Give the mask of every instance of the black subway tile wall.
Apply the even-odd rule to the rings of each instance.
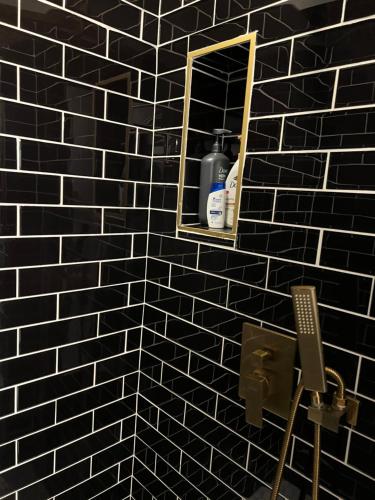
[[[125,498],[130,496],[144,295],[153,125],[158,9],[152,11],[147,2],[80,0],[0,0],[0,375],[0,496],[28,500],[53,498]]]
[[[373,0],[337,0],[313,2],[298,0],[217,0],[177,1],[161,0],[155,133],[150,212],[146,289],[139,387],[138,414],[132,494],[134,498],[268,499],[286,423],[268,413],[262,431],[246,423],[244,405],[237,395],[242,323],[248,321],[291,335],[295,334],[290,287],[299,284],[314,285],[317,290],[327,365],[342,371],[350,391],[362,401],[358,427],[341,426],[339,434],[323,432],[320,498],[354,500],[372,498],[374,485],[374,370],[370,360],[374,353],[374,201],[374,61],[375,6]],[[182,128],[181,106],[187,52],[254,30],[258,32],[248,139],[237,240],[233,246],[175,232],[176,192]],[[282,491],[287,500],[311,497],[312,429],[304,409],[300,408]],[[199,185],[199,159],[206,153],[201,136],[189,134],[185,208],[188,213]],[[204,77],[193,85],[191,97],[210,104],[221,90]],[[243,105],[243,96],[236,85],[228,89],[227,100],[235,109]],[[239,118],[233,114],[233,125]]]
[[[373,497],[375,308],[374,293],[375,254],[374,223],[375,100],[375,8],[373,0],[69,0],[0,0],[0,497],[9,500],[67,499],[151,500],[268,498],[286,423],[267,412],[262,431],[246,423],[244,402],[238,396],[241,331],[245,320],[294,336],[290,286],[303,283],[316,286],[327,363],[343,373],[349,390],[361,400],[358,426],[341,425],[339,434],[323,431],[320,499],[365,500]],[[256,30],[258,34],[248,139],[237,240],[231,244],[175,232],[187,52]],[[285,500],[298,500],[310,497],[313,436],[304,408],[300,407],[282,490]],[[185,209],[190,214],[198,190],[201,158],[208,147],[198,131],[189,133]],[[209,129],[207,109],[218,89],[203,74],[193,92],[195,129]],[[228,124],[237,125],[244,92],[234,83],[228,86]]]

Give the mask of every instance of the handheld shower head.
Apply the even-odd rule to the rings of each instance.
[[[315,287],[311,286],[295,286],[291,288],[298,342],[302,372],[302,377],[305,388],[312,391],[323,392],[327,390],[326,384],[325,369],[320,331],[318,308]]]

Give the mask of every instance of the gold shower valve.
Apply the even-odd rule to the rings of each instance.
[[[292,389],[294,360],[296,344],[295,339],[249,323],[244,323],[242,339],[240,376],[239,393],[240,397],[246,400],[246,418],[247,422],[258,427],[262,427],[262,410],[265,409],[285,418],[288,416]]]

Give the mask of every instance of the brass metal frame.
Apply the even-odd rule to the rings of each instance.
[[[232,240],[236,239],[239,214],[243,172],[246,155],[246,150],[248,131],[248,124],[249,120],[255,58],[256,32],[239,36],[232,39],[189,52],[187,56],[187,66],[185,84],[185,91],[181,154],[178,193],[177,230],[190,233],[197,233],[213,237]],[[249,54],[243,116],[240,149],[238,158],[239,164],[235,202],[233,224],[232,230],[228,231],[214,230],[182,224],[182,215],[183,193],[185,174],[185,169],[190,103],[193,59],[206,54],[246,42],[249,42]]]

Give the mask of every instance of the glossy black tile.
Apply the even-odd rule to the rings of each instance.
[[[16,67],[6,64],[0,63],[0,96],[7,98],[16,99],[17,95],[17,80]]]
[[[151,163],[151,159],[146,157],[132,156],[107,152],[105,159],[105,176],[108,178],[125,180],[136,181],[150,181]]]
[[[73,48],[66,47],[65,52],[65,71],[66,77],[78,80],[82,82],[126,94],[138,96],[138,84],[139,72],[135,69],[126,66],[107,59],[83,52]]]
[[[158,75],[157,82],[156,97],[156,101],[166,100],[185,96],[184,95],[185,75],[185,70],[179,70],[159,76]]]
[[[122,63],[127,64],[133,67],[147,71],[151,73],[155,73],[156,67],[156,51],[153,46],[141,41],[114,32],[109,32],[109,57]]]
[[[94,428],[99,429],[107,426],[115,422],[120,421],[131,416],[135,414],[136,410],[136,395],[132,395],[115,402],[94,411]]]
[[[57,238],[50,238],[46,239],[38,238],[29,238],[21,240],[14,238],[4,238],[2,241],[2,250],[0,254],[0,263],[1,267],[11,267],[58,263],[59,257],[59,244]]]
[[[0,209],[0,236],[8,236],[15,235],[17,231],[17,220],[16,207],[2,206]],[[9,254],[7,254],[7,250],[11,245],[9,244],[9,240],[3,240],[4,247],[4,254],[6,255],[1,255],[0,260],[2,262],[7,261],[9,257]]]
[[[61,75],[62,69],[62,46],[51,41],[5,26],[0,26],[0,35],[2,42],[0,49],[0,57],[4,60],[17,64],[21,64],[31,68],[47,71],[56,74]]]
[[[175,235],[176,227],[176,212],[159,211],[159,210],[154,209],[150,211],[150,223],[149,228],[150,232],[158,233],[173,236]]]
[[[351,437],[348,462],[352,465],[357,469],[373,477],[375,471],[374,466],[373,458],[375,450],[373,441],[357,434],[353,433]]]
[[[86,0],[69,0],[65,3],[67,8],[76,12],[83,14],[100,22],[131,34],[135,36],[139,37],[140,33],[141,11],[128,4],[125,4],[119,0],[107,0],[105,5],[99,0],[93,2]]]
[[[147,232],[148,216],[148,211],[145,209],[105,209],[104,214],[104,233],[115,233],[124,232],[128,233],[133,232]]]
[[[360,272],[367,274],[373,273],[375,269],[375,261],[374,254],[375,250],[373,237],[368,236],[364,236],[348,234],[344,234],[337,232],[330,232],[326,231],[323,236],[322,248],[320,262],[324,266]]]
[[[18,135],[37,138],[37,139],[56,140],[60,140],[61,136],[61,114],[58,112],[17,103],[2,101],[0,105],[1,112],[3,116],[0,127],[0,133],[4,133],[14,135]]]
[[[84,291],[70,292],[63,294],[60,298],[60,318],[82,314],[87,314],[103,310],[124,307],[127,303],[127,297],[128,289],[126,285],[124,286],[116,286],[100,288]]]
[[[346,69],[342,69],[339,74],[338,85],[336,99],[336,106],[346,106],[370,104],[375,100],[375,88],[374,84],[375,72],[375,64],[370,64]]]
[[[324,340],[333,345],[337,345],[355,353],[364,354],[367,356],[373,356],[375,353],[375,346],[371,336],[375,326],[374,320],[356,316],[347,312],[338,311],[321,306],[320,314],[321,326],[324,333]],[[340,332],[350,332],[350,335],[340,335]]]
[[[98,25],[90,22],[81,17],[76,16],[66,11],[55,8],[47,4],[41,4],[36,0],[23,0],[21,4],[21,27],[26,29],[56,40],[62,42],[85,49],[93,51],[105,56],[105,49],[106,33],[105,29]]]
[[[297,154],[251,155],[247,157],[244,169],[243,186],[286,187],[291,187],[322,188],[324,176],[326,165],[326,154],[318,153],[314,154],[308,153]]]
[[[283,149],[305,149],[346,148],[371,147],[375,142],[375,135],[372,128],[372,123],[374,119],[374,115],[371,110],[363,109],[361,110],[316,114],[308,116],[287,117],[285,121],[283,139]]]
[[[189,323],[173,318],[169,318],[167,322],[166,331],[166,337],[179,344],[199,354],[220,363],[222,347],[222,340],[220,337],[207,332]]]
[[[263,286],[265,282],[267,266],[267,260],[261,258],[243,253],[239,253],[220,248],[201,245],[199,255],[198,269],[225,277],[254,284],[258,286]]]
[[[40,480],[40,479],[53,473],[53,454],[52,453],[43,456],[11,469],[3,473],[2,472],[3,480],[1,484],[0,491],[0,495],[6,495],[16,490],[24,487],[33,482]]]
[[[248,442],[234,434],[229,429],[225,428],[219,423],[203,414],[203,413],[189,406],[186,412],[185,426],[201,437],[207,442],[224,453],[237,463],[244,467],[246,465]]]
[[[101,361],[97,363],[96,379],[96,383],[99,383],[134,372],[138,370],[139,362],[139,352],[135,351],[129,353],[120,355],[107,360]]]
[[[271,81],[254,86],[251,104],[251,116],[278,114],[330,108],[333,96],[334,72],[325,72],[312,75],[281,80],[276,82]]]
[[[100,209],[90,208],[77,208],[61,207],[57,208],[41,207],[22,207],[21,212],[21,234],[25,235],[42,234],[65,234],[100,233],[101,217]]]
[[[228,284],[227,280],[184,268],[176,265],[172,265],[171,272],[170,286],[179,291],[205,300],[224,305],[226,300],[227,286]]]
[[[192,100],[190,102],[189,123],[189,127],[198,130],[203,131],[207,133],[211,133],[213,124],[218,123],[224,123],[224,110],[214,107]],[[182,121],[177,124],[182,126]],[[228,122],[230,117],[227,117]]]
[[[101,120],[96,120],[75,115],[66,114],[65,118],[64,133],[64,140],[69,143],[73,144],[112,150],[123,152],[135,153],[135,138],[136,130],[133,128]],[[77,134],[77,129],[80,132]]]
[[[213,332],[233,340],[240,342],[242,331],[242,326],[245,321],[249,321],[247,317],[228,309],[215,306],[195,299],[193,320],[195,324],[199,325]],[[252,322],[256,324],[256,320],[252,319]]]
[[[89,366],[75,370],[62,374],[55,375],[38,381],[25,384],[19,387],[18,396],[18,410],[22,410],[29,407],[64,396],[69,393],[79,391],[88,387],[92,384],[93,376],[93,366]]]
[[[353,469],[350,470],[350,479],[348,479],[348,469],[345,465],[331,457],[326,457],[321,464],[320,484],[330,491],[334,491],[338,494],[349,500],[353,500],[357,498],[371,498],[372,484],[372,480]],[[298,471],[306,470],[305,467],[308,467],[312,457],[313,449],[309,447],[297,440],[294,452],[293,466]]]
[[[137,154],[140,155],[144,155],[151,156],[153,153],[153,145],[154,135],[152,131],[150,131],[142,129],[138,129],[138,135]]]
[[[149,73],[140,72],[140,87],[139,98],[154,102],[155,100],[156,83],[156,79],[155,76],[148,74]]]
[[[293,73],[322,69],[341,64],[348,64],[374,58],[374,42],[375,33],[373,20],[367,20],[365,21],[335,28],[311,34],[295,39],[293,55],[292,69]]]
[[[316,252],[318,241],[318,231],[310,229],[299,228],[263,223],[250,222],[240,221],[238,229],[238,243],[239,249],[270,255],[284,257],[294,260],[299,260],[307,262],[315,262]]]
[[[183,39],[167,44],[160,46],[158,50],[158,72],[161,73],[177,69],[182,68],[186,65],[187,47],[187,38],[183,38]]]
[[[190,267],[195,267],[197,259],[197,244],[191,242],[168,238],[155,235],[150,235],[149,240],[148,255],[152,257],[157,257],[167,261],[189,266]]]
[[[15,389],[8,389],[0,392],[0,404],[1,402],[0,410],[0,416],[3,417],[15,412]]]
[[[0,298],[3,299],[13,297],[16,295],[16,270],[8,270],[6,271],[0,271]]]
[[[7,469],[14,466],[16,463],[16,453],[15,446],[13,443],[9,443],[0,447],[0,466],[1,470]]]
[[[76,262],[88,260],[102,260],[126,258],[131,256],[131,235],[105,236],[97,235],[99,236],[87,236],[67,237],[63,238],[62,251],[62,262]]]
[[[333,0],[316,5],[312,4],[296,4],[292,1],[255,12],[251,15],[250,24],[250,31],[258,30],[257,37],[257,43],[264,43],[293,36],[299,33],[311,31],[340,22],[342,11],[342,0]]]
[[[331,155],[327,181],[327,187],[331,189],[344,189],[367,190],[371,190],[375,189],[375,185],[369,173],[369,169],[374,164],[375,158],[374,154],[371,152],[349,152],[347,153],[332,153]]]
[[[68,421],[64,423],[58,424],[28,436],[20,440],[19,441],[18,458],[23,461],[60,446],[70,441],[77,439],[83,435],[91,433],[92,423],[92,414],[87,414]]]
[[[7,0],[9,1],[5,1],[1,2],[1,4],[0,21],[8,24],[17,25],[18,5],[18,0]]]
[[[147,274],[147,278],[151,281],[168,287],[169,280],[170,268],[169,264],[161,261],[152,259],[148,259]]]
[[[288,75],[289,63],[291,48],[291,41],[288,41],[257,48],[254,74],[254,80],[256,81],[280,77]]]
[[[146,259],[128,259],[125,260],[106,263],[102,263],[101,270],[101,286],[131,282],[145,279],[145,267]]]
[[[97,330],[97,318],[95,314],[92,316],[87,316],[69,320],[57,321],[41,325],[20,329],[20,343],[19,347],[22,354],[63,345],[88,339],[96,336]]]
[[[13,169],[17,168],[17,146],[15,138],[0,137],[0,164],[1,168]]]
[[[369,16],[375,13],[374,6],[371,0],[347,0],[345,11],[345,20],[353,19],[363,17]]]
[[[157,104],[155,108],[155,129],[173,127],[178,127],[182,126],[183,114],[183,100],[175,100],[167,102],[161,104]]]
[[[201,30],[212,25],[213,21],[213,16],[214,4],[213,0],[204,0],[197,5],[189,6],[166,15],[161,18],[160,29],[160,43],[168,42],[170,40],[184,36],[194,32],[197,30]]]
[[[150,204],[151,208],[156,208],[168,210],[175,210],[177,206],[177,186],[155,185],[151,187],[151,200]]]
[[[372,215],[374,212],[374,206],[375,200],[369,195],[342,193],[322,193],[316,192],[312,193],[293,191],[284,191],[276,196],[275,214],[274,221],[279,222],[307,225],[355,231],[370,232],[373,226]]]
[[[68,178],[64,178],[64,195],[63,202],[68,205],[77,205],[114,206],[118,207],[125,206],[133,206],[134,186],[132,183],[103,180],[97,180],[77,178],[72,177]]]
[[[21,140],[21,169],[26,170],[64,174],[70,174],[84,176],[91,176],[98,177],[102,175],[102,152],[71,146],[33,141]]]
[[[83,344],[77,344],[59,348],[58,363],[58,367],[60,371],[67,370],[74,367],[87,364],[105,358],[119,354],[124,351],[125,340],[123,334],[119,334],[115,335],[111,335],[97,339],[89,340]]]
[[[216,22],[222,22],[237,16],[248,13],[250,10],[257,9],[271,3],[270,0],[230,0],[224,3],[219,3],[216,7]]]
[[[20,92],[21,100],[27,102],[37,105],[50,107],[81,114],[103,118],[104,108],[104,92],[100,90],[69,81],[46,75],[21,69],[20,74]]]
[[[221,366],[212,363],[195,354],[191,354],[189,373],[191,377],[208,386],[213,390],[218,392],[235,401],[239,401],[238,388],[239,376],[227,370]]]
[[[249,314],[257,319],[269,322],[288,329],[293,329],[294,325],[291,302],[290,298],[244,285],[233,283],[229,285],[228,304],[229,308],[244,314]]]
[[[271,190],[259,189],[253,190],[247,189],[242,191],[240,210],[240,217],[246,219],[252,219],[270,221],[272,220],[275,191]]]
[[[248,135],[247,150],[248,152],[265,151],[271,151],[278,150],[279,146],[281,129],[281,118],[267,118],[263,120],[251,120],[249,126]]]
[[[26,500],[30,498],[37,500],[42,500],[47,495],[52,496],[72,487],[78,482],[81,482],[87,479],[90,475],[90,464],[89,460],[86,460],[66,469],[63,471],[55,474],[25,488],[18,493],[20,500]]]
[[[105,450],[101,452],[96,454],[93,458],[93,472],[98,472],[115,464],[122,461],[124,456],[128,456],[132,454],[133,450],[133,438],[130,438],[112,446]],[[113,500],[117,497],[114,495]],[[109,500],[112,497],[108,497]]]
[[[371,396],[373,393],[374,383],[375,363],[371,360],[367,359],[363,360],[363,364],[361,365],[361,369],[359,382],[358,387],[358,392],[359,392],[366,396]]]
[[[56,317],[56,296],[46,296],[35,298],[14,300],[10,300],[2,302],[2,307],[0,313],[0,329],[5,329],[39,322],[50,321]]]
[[[153,118],[154,108],[153,104],[142,101],[137,99],[120,96],[116,94],[107,94],[107,111],[106,118],[110,120],[130,125],[151,128],[153,124]]]
[[[224,24],[219,25],[191,35],[190,39],[189,50],[194,50],[227,40],[246,33],[247,29],[247,17],[244,17],[233,20]]]
[[[159,10],[159,3],[154,0],[128,0],[130,4],[131,3],[134,4],[139,7],[149,11],[155,14],[158,14]]]
[[[155,156],[179,156],[181,149],[181,130],[177,129],[170,129],[172,130],[156,131],[154,135],[154,152]]]
[[[157,17],[147,13],[144,14],[143,25],[143,32],[142,36],[143,40],[147,41],[155,45],[157,44],[158,38],[158,26],[159,22]]]
[[[18,438],[29,433],[35,432],[54,423],[54,404],[48,404],[48,405],[44,405],[37,408],[16,414],[3,419],[0,426],[0,439],[1,443],[7,442]]]
[[[184,372],[188,371],[189,354],[188,350],[174,343],[167,341],[164,337],[145,330],[142,337],[142,349],[153,356]]]
[[[78,485],[64,493],[56,497],[56,500],[67,500],[73,497],[77,499],[83,500],[86,498],[92,497],[95,494],[105,490],[117,483],[118,475],[118,469],[119,468],[115,467],[97,475],[86,481]]]
[[[340,272],[335,272],[324,269],[320,269],[310,266],[303,266],[284,262],[280,262],[272,259],[270,262],[268,286],[271,289],[286,293],[290,293],[290,287],[297,285],[308,284],[316,287],[319,302],[334,306],[343,309],[357,311],[355,312],[366,314],[368,309],[370,290],[370,279]]]
[[[120,425],[112,426],[99,432],[94,433],[89,436],[79,439],[73,443],[63,447],[56,452],[56,469],[58,470],[70,465],[99,451],[114,444],[119,439],[120,433]]]
[[[142,307],[138,306],[134,307],[130,307],[119,310],[104,312],[106,313],[101,313],[100,318],[99,335],[115,332],[139,326],[142,316]]]
[[[28,174],[24,173],[0,172],[0,201],[4,203],[46,204],[58,204],[60,201],[60,179],[54,176]]]
[[[101,385],[84,390],[76,394],[71,395],[61,399],[57,403],[57,421],[61,421],[87,411],[89,411],[99,406],[104,405],[112,401],[121,397],[122,393],[122,379],[118,379]],[[83,368],[79,370],[86,370]]]

